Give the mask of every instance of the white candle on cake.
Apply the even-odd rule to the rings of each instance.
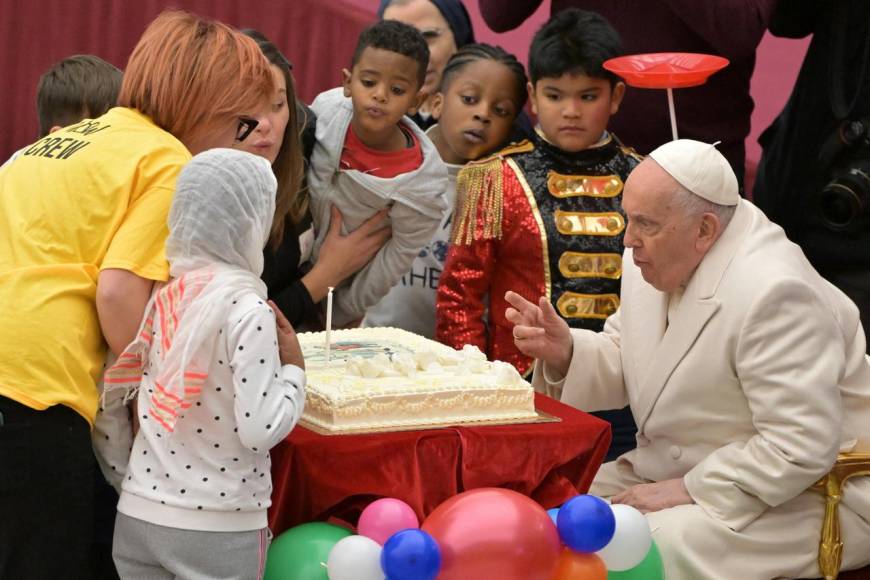
[[[329,287],[328,286],[326,319],[325,338],[326,343],[325,348],[325,353],[326,365],[328,366],[330,362],[330,351],[331,341],[330,337],[332,322],[332,315],[333,287]]]

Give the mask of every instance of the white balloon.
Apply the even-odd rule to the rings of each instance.
[[[327,573],[330,580],[384,580],[385,576],[381,568],[380,561],[382,547],[376,542],[370,538],[358,535],[352,535],[339,540],[330,552],[327,561]]]
[[[631,569],[641,563],[651,548],[652,539],[649,525],[644,515],[636,509],[630,506],[622,504],[614,504],[610,506],[613,511],[616,523],[614,536],[608,544],[597,553],[610,571],[623,571]]]

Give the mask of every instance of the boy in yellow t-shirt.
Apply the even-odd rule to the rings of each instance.
[[[74,55],[57,62],[41,76],[38,84],[36,104],[40,138],[69,125],[76,123],[86,118],[95,118],[104,114],[117,102],[122,76],[122,72],[113,65],[94,55]],[[17,158],[24,149],[13,154],[7,163]]]
[[[5,356],[0,359],[0,394],[39,411],[57,404],[68,406],[92,424],[97,409],[96,385],[106,353],[95,305],[97,277],[102,269],[122,269],[149,280],[166,280],[169,271],[162,252],[167,231],[165,223],[177,173],[191,156],[182,143],[133,109],[115,108],[97,119],[85,120],[50,134],[22,151],[19,157],[0,173],[0,229],[10,233],[26,229],[27,236],[0,235],[0,303],[7,305],[0,314],[1,343]],[[27,191],[35,184],[53,196],[14,194]],[[47,328],[53,329],[50,342],[44,335]],[[131,184],[130,175],[141,176]]]

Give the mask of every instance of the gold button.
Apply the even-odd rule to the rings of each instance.
[[[580,268],[578,264],[575,262],[570,262],[567,267],[569,271],[573,272],[577,272]]]
[[[608,230],[613,231],[619,228],[619,223],[617,219],[612,217],[607,219],[607,228]]]
[[[603,307],[602,309],[604,313],[609,315],[615,312],[616,310],[616,306],[611,302],[607,302]]]
[[[571,315],[575,314],[578,310],[577,306],[576,304],[572,302],[566,306],[566,312]]]
[[[559,219],[559,228],[566,232],[571,232],[573,228],[572,220],[567,217],[563,217]]]
[[[618,191],[619,183],[614,179],[610,179],[607,183],[605,187],[605,193],[608,195],[615,195]]]
[[[617,270],[616,266],[612,264],[608,264],[608,265],[604,267],[604,273],[610,275],[614,274]]]
[[[567,183],[565,179],[558,179],[555,184],[557,190],[562,191],[566,190],[567,184]]]

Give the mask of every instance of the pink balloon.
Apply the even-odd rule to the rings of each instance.
[[[382,546],[390,536],[399,531],[411,528],[419,528],[419,521],[413,509],[406,503],[400,500],[392,498],[383,498],[373,502],[364,509],[358,521],[357,530],[358,534],[374,540]]]
[[[503,580],[551,580],[558,562],[561,548],[558,532],[549,515],[541,506],[529,498],[511,490],[492,488],[482,488],[461,493],[438,506],[425,521],[422,528],[436,539],[442,554],[442,567],[438,580],[462,580],[492,578]]]

